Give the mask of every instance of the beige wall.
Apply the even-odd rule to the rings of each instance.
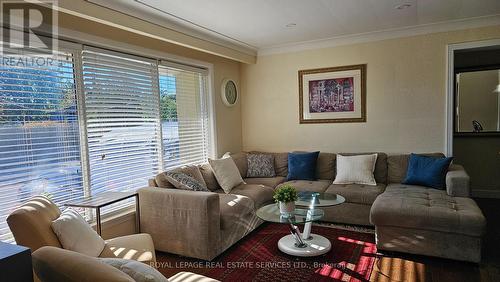
[[[239,85],[240,73],[240,63],[234,61],[176,45],[143,36],[70,15],[64,14],[59,14],[59,24],[61,29],[67,29],[89,34],[115,41],[139,46],[157,51],[206,62],[214,65],[214,89],[213,98],[215,103],[216,121],[217,149],[220,156],[226,151],[236,152],[241,151],[242,145],[241,120],[241,112],[240,103],[232,108],[226,107],[223,103],[220,95],[221,83],[224,78],[231,78]],[[94,45],[99,45],[99,42],[95,42]]]
[[[407,152],[444,151],[445,141],[445,124],[446,44],[496,38],[500,38],[500,26],[433,34],[321,49],[258,57],[256,65],[242,65],[241,74],[243,145],[243,150],[264,150],[279,151],[302,150],[318,150],[334,152],[361,151]],[[340,66],[354,64],[367,64],[367,123],[315,124],[298,124],[298,70],[305,69]]]

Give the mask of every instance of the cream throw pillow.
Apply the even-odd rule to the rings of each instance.
[[[139,282],[168,282],[168,279],[163,276],[160,272],[151,266],[141,262],[126,259],[112,258],[99,258],[99,260],[125,273],[131,277],[134,281]]]
[[[377,158],[377,154],[347,156],[346,156],[338,154],[336,160],[337,173],[333,184],[356,184],[373,185],[377,185],[373,174]]]
[[[235,187],[239,185],[244,182],[238,169],[234,161],[231,157],[224,158],[215,160],[209,159],[209,162],[211,166],[217,181],[224,191],[225,193],[229,193]]]
[[[105,246],[104,240],[97,234],[80,214],[69,207],[68,209],[64,210],[58,218],[52,222],[51,227],[58,238],[63,248],[94,257],[96,257],[100,255]]]

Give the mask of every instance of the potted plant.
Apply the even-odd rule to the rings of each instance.
[[[296,189],[292,186],[288,184],[284,184],[286,185],[283,185],[279,188],[275,190],[274,195],[273,197],[276,202],[279,203],[280,213],[283,214],[288,214],[292,213],[295,209],[295,202],[297,199],[297,193]]]

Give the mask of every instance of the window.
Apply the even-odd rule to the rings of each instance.
[[[160,166],[159,123],[159,113],[157,87],[158,76],[156,63],[144,59],[92,48],[85,48],[82,56],[86,124],[92,195],[105,191],[125,191],[145,186],[149,178],[157,174]]]
[[[162,127],[162,132],[164,167],[165,170],[182,165],[195,164],[205,163],[209,155],[209,130],[207,101],[208,95],[207,79],[208,75],[206,70],[184,67],[184,68],[174,65],[160,65],[159,71],[160,107]]]
[[[83,188],[80,152],[79,129],[75,87],[73,53],[62,52],[54,56],[20,54],[1,55],[0,74],[0,214],[0,241],[12,241],[11,235],[5,220],[10,212],[33,196],[46,193],[59,205],[69,200],[83,197],[84,193]]]
[[[208,97],[208,70],[183,65],[161,62],[157,60],[75,44],[74,49],[51,56],[29,54],[3,55],[0,60],[0,240],[7,241],[13,240],[5,220],[9,213],[33,196],[47,193],[60,207],[66,201],[109,191],[127,191],[147,186],[148,180],[163,170],[183,165],[205,163],[210,153],[210,141]],[[109,212],[130,206],[130,202],[121,202],[102,212]]]

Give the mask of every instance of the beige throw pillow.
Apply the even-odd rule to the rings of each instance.
[[[209,162],[211,166],[217,181],[224,191],[225,193],[229,193],[235,187],[239,185],[244,182],[238,169],[235,163],[231,157],[220,159],[215,160],[209,159]]]
[[[377,154],[370,154],[368,155],[359,155],[349,156],[337,155],[336,161],[337,171],[335,179],[332,184],[352,184],[377,185],[373,174],[377,158]]]
[[[80,214],[71,208],[66,208],[57,219],[52,222],[51,227],[58,238],[63,248],[69,250],[95,257],[99,256],[105,246],[104,240],[97,234]]]
[[[157,270],[151,266],[141,262],[126,259],[112,258],[99,258],[100,261],[105,263],[123,272],[131,277],[134,281],[139,282],[168,282],[168,279],[165,277]]]

